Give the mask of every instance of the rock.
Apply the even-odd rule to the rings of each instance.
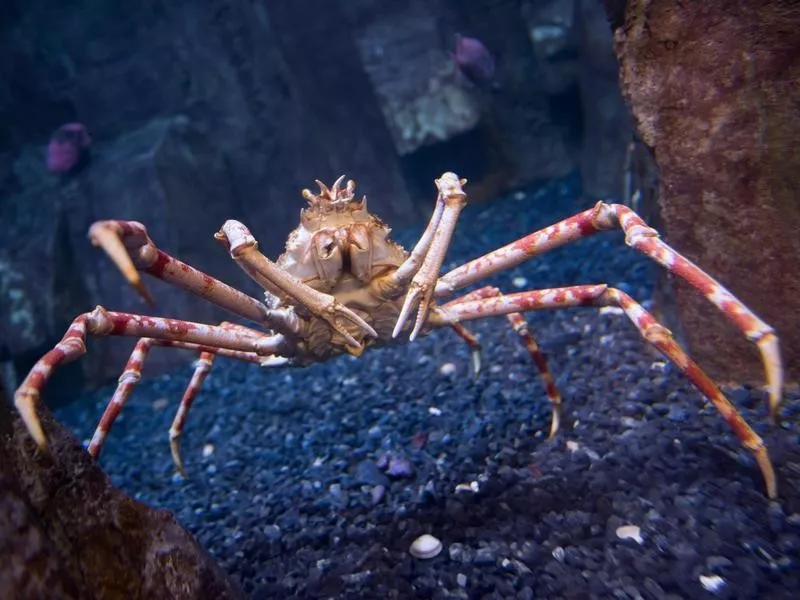
[[[212,235],[233,209],[215,202],[217,197],[230,195],[225,173],[225,156],[189,118],[181,115],[151,121],[110,143],[97,143],[93,165],[74,179],[56,184],[44,178],[39,185],[7,199],[0,210],[2,221],[11,223],[8,233],[12,252],[0,257],[0,286],[8,289],[9,310],[0,312],[0,332],[6,333],[12,357],[27,357],[26,361],[19,360],[18,379],[24,377],[29,367],[62,336],[72,319],[100,303],[110,309],[139,313],[152,310],[142,303],[108,258],[89,243],[86,234],[91,223],[103,217],[143,221],[156,244],[170,254],[232,284],[246,285],[248,279],[231,267],[230,258],[217,247]],[[90,339],[88,354],[77,364],[87,382],[98,383],[118,375],[136,340]],[[226,313],[181,290],[148,278],[147,283],[161,308],[155,313],[208,323],[221,320]],[[146,366],[151,373],[189,361],[183,352],[158,353]]]
[[[41,598],[45,597],[95,599],[118,597],[135,598],[244,598],[236,583],[218,567],[192,536],[181,527],[170,512],[151,508],[132,499],[116,488],[67,430],[53,420],[46,408],[39,408],[51,445],[51,455],[38,453],[15,411],[11,409],[4,398],[0,398],[0,561],[4,566],[0,573],[0,598]]]
[[[456,83],[454,62],[441,44],[433,7],[427,4],[409,3],[401,10],[380,11],[355,34],[362,62],[378,98],[397,151],[401,155],[412,153],[421,146],[444,142],[475,127],[480,119],[480,107],[474,95]],[[398,78],[398,73],[406,74]]]
[[[800,205],[795,201],[800,175],[796,143],[800,133],[796,112],[799,95],[800,63],[794,59],[800,38],[800,11],[793,3],[768,3],[752,9],[718,0],[678,4],[664,0],[628,2],[624,27],[616,28],[615,37],[624,94],[630,102],[641,138],[655,153],[661,176],[661,213],[666,241],[723,283],[755,313],[778,331],[789,382],[800,377],[800,273],[797,258],[800,253]],[[764,382],[764,370],[751,343],[714,307],[682,281],[674,287],[681,326],[694,359],[713,377],[724,382]],[[677,330],[677,323],[666,322],[667,327]]]

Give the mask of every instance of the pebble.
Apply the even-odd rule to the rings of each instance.
[[[616,534],[619,539],[626,540],[634,540],[639,544],[643,544],[644,540],[641,535],[641,531],[639,527],[635,525],[624,525],[616,528]]]
[[[712,593],[718,593],[726,585],[726,581],[721,577],[717,575],[705,576],[707,575],[700,575],[699,578],[700,583],[705,590]]]
[[[398,457],[391,457],[386,470],[387,475],[397,478],[410,477],[413,475],[413,469],[409,460]]]
[[[456,371],[456,366],[453,362],[448,362],[440,366],[439,371],[441,375],[446,376],[452,376]]]
[[[202,451],[202,457],[207,458],[213,455],[215,451],[215,448],[213,444],[207,443],[203,446]]]
[[[371,488],[371,493],[370,491],[372,505],[378,505],[382,500],[385,494],[386,488],[382,485],[379,484]]]
[[[479,565],[490,565],[495,563],[497,555],[495,549],[489,546],[485,546],[478,549],[475,554],[473,561],[474,564]]]
[[[456,577],[456,581],[459,586],[463,588],[467,586],[467,584],[468,580],[466,575],[462,573],[458,573]]]
[[[429,534],[424,534],[415,539],[412,543],[409,550],[410,554],[415,557],[421,559],[430,559],[435,557],[442,551],[443,547],[442,542],[435,537]]]
[[[512,284],[515,288],[520,289],[524,288],[528,285],[528,281],[525,277],[519,276],[518,277],[514,277],[512,280]]]

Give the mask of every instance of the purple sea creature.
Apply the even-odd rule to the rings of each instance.
[[[62,175],[74,172],[83,165],[88,157],[88,150],[92,140],[85,125],[78,122],[71,122],[60,126],[51,136],[46,153],[46,165],[49,172],[55,174]]]
[[[456,65],[459,79],[466,82],[469,86],[487,89],[499,89],[499,85],[495,77],[496,66],[494,57],[480,40],[475,38],[455,34],[455,50],[451,55]]]

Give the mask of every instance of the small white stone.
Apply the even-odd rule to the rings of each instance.
[[[699,580],[703,588],[707,591],[712,593],[716,593],[722,589],[726,585],[726,581],[721,577],[717,575],[706,576],[704,575],[700,575]]]
[[[518,289],[524,288],[528,283],[528,281],[525,277],[519,276],[513,278],[512,283],[513,286]]]
[[[207,458],[213,455],[215,451],[215,449],[214,445],[210,443],[205,443],[202,449],[202,457]]]
[[[571,440],[567,440],[566,445],[567,449],[571,452],[574,452],[578,450],[580,446],[577,442]]]
[[[440,540],[429,534],[424,534],[413,541],[408,552],[413,556],[420,559],[429,559],[438,555],[442,551],[443,546]]]
[[[604,315],[608,314],[615,315],[620,315],[624,313],[624,310],[621,308],[613,306],[604,306],[599,309],[599,314]]]
[[[442,365],[439,370],[441,375],[445,376],[449,376],[453,375],[456,371],[456,367],[454,363],[449,362]]]
[[[428,409],[429,414],[433,415],[434,416],[439,416],[442,414],[442,410],[436,407],[432,406],[431,405]]]
[[[626,540],[630,539],[635,541],[639,544],[643,544],[644,541],[641,535],[641,531],[639,527],[634,525],[626,525],[617,527],[616,532],[617,537],[621,539]]]
[[[458,573],[457,576],[456,580],[458,585],[463,588],[467,586],[467,577],[466,575],[462,573]]]
[[[462,483],[458,483],[455,488],[455,492],[456,494],[463,493],[474,493],[474,491],[470,484]]]

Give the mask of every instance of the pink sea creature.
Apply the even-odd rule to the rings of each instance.
[[[60,175],[72,173],[85,163],[88,156],[88,150],[92,140],[85,125],[79,122],[71,122],[60,126],[51,136],[46,153],[46,165],[49,172]]]
[[[481,41],[476,38],[463,36],[459,34],[455,34],[455,50],[451,55],[456,65],[460,80],[465,81],[469,86],[487,89],[499,89],[499,85],[495,77],[495,60],[493,56]]]

